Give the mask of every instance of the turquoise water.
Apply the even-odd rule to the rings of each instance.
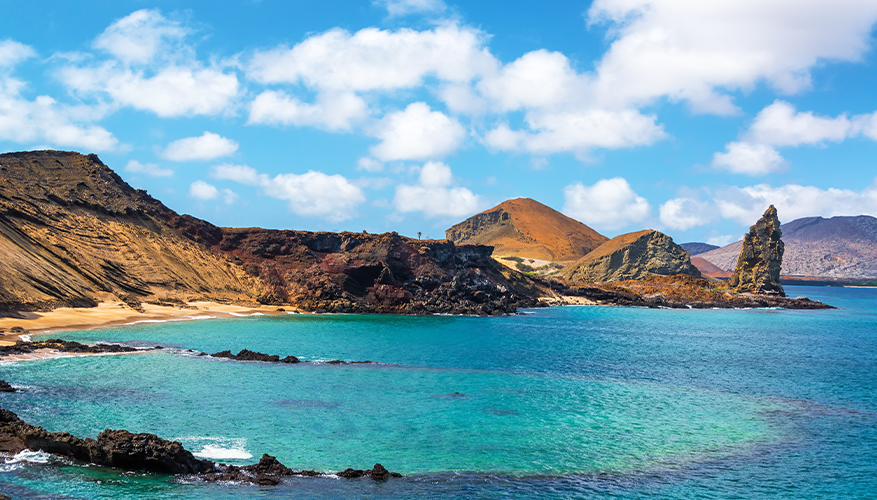
[[[213,460],[244,464],[268,452],[290,467],[334,471],[349,467],[370,468],[376,461],[407,476],[388,483],[300,477],[271,488],[234,484],[209,484],[164,475],[134,474],[64,462],[42,455],[0,466],[0,493],[45,498],[553,498],[877,498],[877,290],[788,287],[791,295],[806,295],[842,307],[835,311],[737,310],[661,310],[597,307],[549,308],[503,318],[294,315],[144,324],[62,334],[66,339],[166,346],[164,350],[135,355],[69,358],[0,365],[0,377],[26,391],[0,395],[0,404],[32,423],[89,437],[107,428],[123,428],[180,440],[189,449]],[[340,366],[317,363],[294,365],[237,362],[197,356],[186,349],[211,352],[246,349],[311,360],[372,360],[381,364]]]

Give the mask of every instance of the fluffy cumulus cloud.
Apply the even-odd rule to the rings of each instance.
[[[615,36],[608,51],[599,63],[593,87],[594,97],[599,102],[623,105],[648,102],[659,97],[686,101],[697,111],[732,114],[737,109],[725,90],[748,89],[764,79],[782,92],[795,93],[810,85],[810,69],[821,61],[858,61],[869,48],[871,28],[877,19],[877,3],[870,0],[839,0],[835,2],[815,2],[802,9],[800,2],[789,0],[766,2],[759,0],[719,0],[704,2],[697,0],[596,0],[587,12],[590,24],[608,24]]]
[[[691,198],[683,198],[670,199],[659,207],[659,218],[662,223],[670,228],[680,230],[686,230],[707,224],[716,218],[716,208],[710,203]]]
[[[761,175],[782,170],[787,163],[778,151],[777,147],[795,147],[803,145],[819,145],[829,142],[838,142],[863,133],[867,136],[872,115],[862,115],[850,118],[845,115],[834,117],[817,116],[811,112],[799,112],[790,103],[778,100],[760,111],[741,140],[728,143],[725,151],[714,155],[712,164],[714,168],[750,175]]]
[[[229,155],[237,151],[238,145],[235,141],[225,138],[217,134],[206,131],[201,136],[184,138],[171,142],[161,154],[163,158],[174,161],[209,160]]]
[[[93,151],[110,151],[119,148],[119,143],[115,136],[104,128],[90,123],[103,115],[100,109],[83,106],[70,106],[59,103],[51,97],[43,95],[30,100],[22,96],[20,91],[24,84],[17,80],[7,77],[0,77],[0,140],[7,140],[18,143],[29,143],[40,142],[55,147],[70,147],[81,148]]]
[[[643,221],[648,218],[651,212],[651,207],[646,199],[636,194],[624,178],[617,177],[598,181],[592,186],[586,186],[581,183],[572,184],[564,188],[565,203],[563,213],[598,229],[613,230]]]
[[[503,123],[485,134],[484,143],[495,150],[528,152],[541,155],[569,151],[585,156],[591,149],[598,148],[614,149],[637,146],[649,145],[667,136],[662,126],[657,124],[655,115],[644,115],[634,110],[609,111],[599,110],[556,112],[529,115],[526,120],[530,130],[513,130]]]
[[[441,13],[447,9],[446,4],[441,0],[376,0],[372,3],[386,9],[390,17],[404,16],[406,15],[424,13]]]
[[[408,29],[393,31],[368,28],[353,33],[337,28],[308,38],[291,48],[281,47],[255,53],[248,69],[248,76],[259,82],[268,84],[299,83],[320,91],[387,91],[419,87],[428,75],[449,82],[467,82],[498,63],[484,46],[486,38],[480,31],[451,24],[443,24],[431,30],[419,31]]]
[[[186,29],[178,23],[167,19],[156,10],[142,9],[116,21],[94,40],[93,46],[98,49],[107,52],[119,60],[128,63],[148,63],[161,51],[165,51],[180,43],[187,33]]]
[[[458,187],[453,187],[453,176],[451,168],[442,162],[427,162],[420,170],[418,182],[412,185],[404,184],[397,185],[394,201],[395,210],[403,213],[420,212],[429,217],[461,217],[470,215],[478,211],[483,205],[479,197],[466,188]]]
[[[146,175],[152,177],[169,177],[174,175],[174,171],[169,169],[162,168],[156,164],[152,163],[141,163],[135,160],[129,160],[129,161],[124,168],[127,172]]]
[[[107,53],[111,58],[83,65],[70,64],[58,71],[60,79],[70,91],[80,96],[107,100],[117,107],[129,107],[154,113],[161,117],[204,115],[216,115],[230,110],[240,92],[240,85],[235,74],[214,66],[206,66],[195,58],[193,49],[184,42],[188,31],[182,26],[163,17],[159,11],[144,9],[135,12],[113,23],[94,42],[95,47]]]
[[[779,171],[786,167],[787,162],[773,146],[747,142],[731,142],[726,145],[726,151],[721,153],[715,153],[712,162],[714,168],[727,170],[731,172],[756,176]]]
[[[371,149],[371,154],[382,161],[401,160],[414,160],[440,157],[453,152],[458,148],[465,135],[465,131],[460,123],[440,112],[431,110],[425,102],[411,103],[405,110],[387,114],[379,124],[375,135],[382,141]]]
[[[745,225],[750,225],[758,219],[769,205],[774,204],[782,221],[791,221],[802,217],[815,216],[829,217],[839,215],[877,215],[877,179],[874,184],[860,191],[833,188],[823,189],[817,187],[793,184],[776,187],[765,184],[743,187],[732,187],[716,193],[715,202],[723,218],[734,220]]]
[[[352,92],[324,93],[319,95],[315,103],[305,103],[283,91],[267,90],[260,93],[250,105],[248,124],[268,124],[279,125],[312,126],[331,131],[348,131],[369,116],[370,112],[366,103],[361,97]]]
[[[222,180],[229,180],[243,184],[261,187],[265,194],[271,197],[287,201],[291,211],[299,215],[320,217],[333,222],[343,221],[354,217],[356,206],[366,201],[362,189],[341,175],[330,175],[312,170],[302,174],[286,173],[271,177],[245,165],[223,164],[215,166],[211,169],[211,177]]]
[[[238,195],[233,191],[229,189],[219,189],[213,185],[201,180],[196,180],[190,185],[189,194],[194,198],[203,201],[207,201],[221,198],[224,203],[229,205],[234,203],[238,199]]]

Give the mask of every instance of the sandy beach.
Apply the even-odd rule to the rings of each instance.
[[[106,301],[93,308],[59,308],[49,312],[22,312],[23,318],[0,318],[0,345],[10,345],[19,340],[27,340],[29,335],[115,326],[146,321],[184,320],[208,317],[232,317],[257,313],[266,314],[286,314],[275,306],[266,306],[262,305],[246,306],[223,304],[212,302],[192,302],[178,306],[147,304],[142,305],[144,311],[140,312],[132,309],[122,302],[114,301]],[[28,331],[25,333],[10,331],[16,326]],[[285,308],[287,312],[294,309]]]

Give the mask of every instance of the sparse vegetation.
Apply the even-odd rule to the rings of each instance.
[[[516,268],[521,271],[527,273],[531,273],[535,272],[535,269],[531,266],[522,262],[518,262],[516,265]]]
[[[522,263],[524,259],[521,258],[516,256],[506,256],[504,257],[500,257],[504,260],[507,260],[519,263]]]

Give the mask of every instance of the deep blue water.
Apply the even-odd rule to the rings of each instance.
[[[33,424],[92,437],[105,428],[123,428],[180,440],[188,449],[221,462],[251,463],[267,452],[291,467],[335,471],[348,467],[369,468],[377,461],[407,477],[383,483],[325,478],[290,479],[278,487],[205,483],[172,476],[127,473],[52,459],[40,454],[0,467],[0,494],[45,498],[624,498],[877,498],[877,289],[788,287],[789,295],[805,295],[840,307],[830,311],[746,310],[665,310],[600,307],[548,308],[504,318],[295,315],[145,324],[57,335],[72,340],[159,344],[169,349],[137,355],[69,358],[0,365],[0,377],[26,391],[0,395],[0,404]],[[246,349],[313,360],[372,360],[382,364],[346,366],[321,364],[281,365],[236,362],[196,356],[185,349],[210,352]]]

